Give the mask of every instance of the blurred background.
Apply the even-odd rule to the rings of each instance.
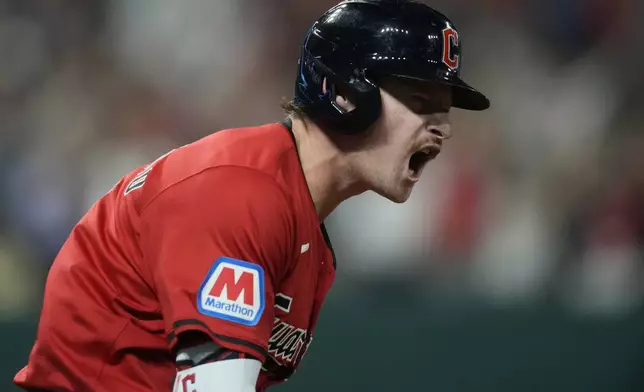
[[[644,111],[641,92],[644,87],[644,3],[636,0],[436,0],[428,3],[449,15],[460,30],[463,46],[463,77],[492,98],[492,109],[482,114],[453,110],[454,135],[439,158],[431,164],[407,205],[397,205],[368,193],[343,204],[327,222],[338,257],[338,280],[323,310],[315,341],[297,375],[277,391],[476,391],[623,392],[644,390]],[[1,0],[0,5],[0,331],[0,391],[15,391],[10,379],[24,365],[34,338],[45,275],[62,242],[83,213],[126,173],[176,147],[198,139],[219,129],[281,121],[280,101],[291,97],[299,47],[308,26],[336,0],[92,0]]]

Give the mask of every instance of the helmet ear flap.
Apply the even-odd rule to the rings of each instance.
[[[363,132],[379,117],[381,109],[381,100],[379,88],[372,82],[366,78],[363,70],[355,69],[344,74],[336,73],[315,57],[311,55],[305,49],[302,57],[301,70],[298,82],[296,86],[296,96],[304,103],[303,110],[312,120],[325,128],[341,133],[350,134]],[[348,102],[347,109],[338,104],[338,95]]]

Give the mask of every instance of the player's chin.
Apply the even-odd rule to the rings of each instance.
[[[376,190],[376,194],[377,193],[382,196],[395,203],[400,204],[405,203],[409,198],[413,189],[413,184],[399,184],[401,185],[388,187],[386,189]]]

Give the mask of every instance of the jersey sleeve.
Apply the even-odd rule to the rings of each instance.
[[[180,334],[187,331],[199,331],[206,334],[222,347],[248,354],[263,362],[273,324],[275,289],[288,269],[294,234],[294,221],[286,194],[272,178],[263,173],[240,167],[211,168],[167,189],[148,205],[141,214],[141,249],[154,281],[154,288],[161,306],[170,348],[174,349]]]

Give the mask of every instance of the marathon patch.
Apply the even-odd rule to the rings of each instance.
[[[261,266],[246,261],[225,257],[219,257],[209,271],[200,288],[197,299],[197,307],[201,314],[248,326],[254,326],[258,324],[264,309],[265,303],[264,280],[264,272]]]

